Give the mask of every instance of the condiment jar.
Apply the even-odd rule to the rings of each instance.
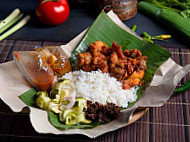
[[[104,8],[105,11],[108,11],[113,10],[118,16],[121,20],[126,20],[131,18],[136,15],[137,11],[137,0],[97,0],[99,6],[102,10]]]

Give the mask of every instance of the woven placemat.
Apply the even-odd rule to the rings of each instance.
[[[0,100],[0,141],[36,141],[34,142],[41,141],[70,141],[85,142],[89,141],[102,142],[139,142],[160,142],[160,141],[164,142],[168,141],[175,142],[189,142],[190,138],[190,91],[186,91],[186,92],[173,95],[162,107],[154,108],[150,108],[148,112],[142,117],[138,120],[132,124],[128,126],[112,132],[102,135],[95,139],[89,139],[88,137],[80,135],[60,135],[44,134],[40,134],[36,133],[31,124],[27,113],[13,113],[10,109],[5,103]],[[65,43],[59,42],[24,41],[18,40],[5,40],[0,43],[0,63],[6,62],[12,60],[12,52],[19,50],[31,50],[38,45],[42,46],[49,45],[61,45]],[[190,49],[183,48],[183,46],[171,45],[161,45],[170,51],[172,55],[171,58],[179,64],[183,66],[190,63]],[[179,83],[178,87],[179,86],[183,85],[186,80],[190,79],[190,75],[188,75]]]

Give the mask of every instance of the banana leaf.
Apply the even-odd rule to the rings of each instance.
[[[141,98],[145,89],[150,83],[158,67],[170,57],[170,53],[166,50],[160,46],[144,41],[141,40],[135,36],[127,32],[121,28],[115,23],[111,20],[109,16],[104,12],[101,12],[100,14],[93,24],[89,29],[81,41],[75,49],[72,54],[70,58],[70,60],[72,64],[76,64],[77,58],[77,54],[80,53],[85,52],[89,47],[90,43],[92,43],[95,41],[100,40],[104,42],[110,47],[113,41],[122,46],[123,50],[126,49],[138,49],[142,52],[143,56],[147,56],[148,57],[147,62],[147,69],[144,76],[145,84],[143,84],[137,92],[138,99],[137,100]],[[63,124],[58,121],[58,116],[52,113],[48,112],[48,115],[50,123],[55,127],[62,130],[72,128],[90,128],[94,127],[98,125],[98,123],[87,124],[83,124],[70,127],[67,126]],[[35,92],[34,90],[29,93],[27,92],[20,96],[21,99],[27,104],[31,106],[33,106],[33,102],[35,98]],[[131,107],[135,102],[128,104],[128,107]],[[28,96],[31,95],[30,97]]]
[[[138,10],[144,14],[151,17],[152,18],[156,20],[161,24],[167,28],[174,32],[174,34],[178,36],[178,37],[182,39],[188,44],[190,44],[189,42],[190,40],[190,18],[184,18],[177,12],[167,9],[162,9],[157,7],[152,4],[147,2],[141,1],[138,5]]]

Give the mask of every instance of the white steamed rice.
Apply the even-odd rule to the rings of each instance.
[[[62,78],[66,79],[70,79],[76,88],[76,97],[84,97],[84,98],[93,102],[98,102],[104,104],[106,104],[106,102],[113,103],[121,107],[127,107],[129,102],[134,102],[137,98],[136,91],[137,93],[138,87],[134,87],[129,90],[123,90],[122,87],[122,83],[117,81],[114,77],[110,77],[108,73],[102,73],[101,71],[85,72],[81,70],[78,71],[70,72],[64,75]]]

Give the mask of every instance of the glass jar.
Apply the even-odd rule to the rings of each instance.
[[[105,11],[108,11],[113,10],[118,16],[121,20],[126,20],[131,18],[136,15],[137,11],[137,0],[97,0],[99,6],[102,10],[104,8]]]

